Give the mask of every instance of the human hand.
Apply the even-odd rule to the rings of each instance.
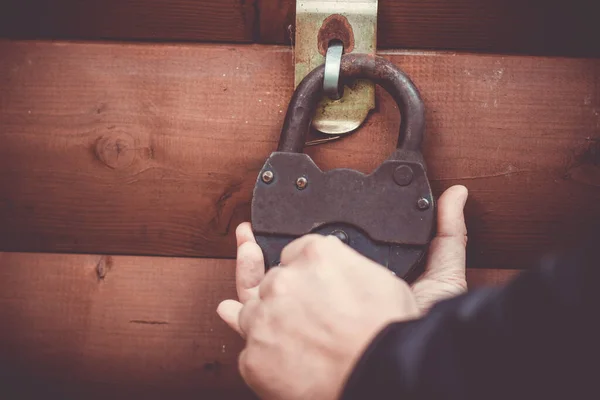
[[[239,358],[240,372],[247,383],[264,399],[337,399],[341,393],[344,383],[358,359],[375,335],[389,323],[417,318],[437,301],[466,291],[465,265],[466,228],[464,222],[463,210],[468,191],[460,185],[447,190],[438,201],[438,234],[431,244],[425,273],[410,287],[383,267],[362,256],[335,238],[316,235],[307,235],[289,244],[282,253],[281,260],[284,267],[273,268],[265,276],[262,252],[256,243],[249,223],[240,224],[236,232],[238,247],[236,282],[239,302],[225,299],[216,310],[224,321],[246,338],[247,343]]]

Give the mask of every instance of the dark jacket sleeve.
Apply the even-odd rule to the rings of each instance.
[[[593,255],[599,251],[592,246],[559,258],[547,259],[538,269],[522,273],[516,280],[503,288],[478,290],[437,304],[423,319],[389,325],[373,341],[356,366],[347,383],[342,396],[343,400],[366,399],[509,399],[600,398],[600,354],[599,350],[600,296],[600,261]],[[600,239],[594,245],[600,247]]]

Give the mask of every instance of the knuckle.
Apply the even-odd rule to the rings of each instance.
[[[330,240],[331,238],[321,236],[316,238],[305,246],[304,251],[305,256],[309,259],[313,260],[317,260],[323,258],[327,255],[329,249],[333,242]]]
[[[457,295],[466,292],[468,288],[466,278],[464,274],[454,274],[448,278],[447,283],[451,286],[453,293]]]
[[[245,228],[244,223],[237,225],[235,232],[236,235],[239,236],[243,233],[246,227]]]
[[[247,348],[241,351],[238,357],[238,363],[240,370],[245,370],[246,368],[248,356],[248,352]]]
[[[250,242],[245,242],[241,244],[240,244],[237,250],[238,257],[240,255],[246,255],[249,250],[253,248],[254,243]]]
[[[283,270],[283,267],[279,266],[275,267],[272,267],[267,273],[260,286],[258,286],[262,289],[267,287],[271,285],[272,281],[278,279],[279,275]]]
[[[240,352],[238,359],[238,366],[240,373],[244,379],[247,379],[248,373],[248,351],[249,350],[245,349]]]
[[[248,382],[255,373],[255,367],[256,363],[253,359],[252,354],[248,348],[245,348],[240,354],[238,358],[238,366],[241,376]]]
[[[261,359],[260,355],[252,345],[249,345],[241,352],[238,361],[238,366],[242,377],[248,381],[252,381],[254,376],[261,370]]]
[[[284,272],[280,272],[272,281],[270,291],[272,295],[276,296],[280,296],[285,295],[288,291],[289,286],[288,281]]]
[[[260,290],[261,297],[280,296],[284,295],[288,292],[289,288],[289,279],[287,278],[288,274],[285,268],[279,267],[271,270],[268,275],[268,280],[264,281],[259,290]]]
[[[256,312],[256,303],[250,299],[245,305],[240,312],[238,320],[241,329],[245,335],[249,335],[251,331],[251,327],[254,320],[254,315]]]

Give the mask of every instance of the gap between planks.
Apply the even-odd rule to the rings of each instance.
[[[218,318],[215,311],[218,303],[225,298],[235,298],[235,260],[146,257],[14,253],[0,253],[0,384],[4,394],[12,393],[22,398],[53,394],[58,398],[97,398],[128,399],[132,397],[149,399],[174,398],[253,398],[237,373],[237,356],[243,345],[242,340]],[[503,284],[519,272],[511,270],[468,270],[469,284],[474,287]]]

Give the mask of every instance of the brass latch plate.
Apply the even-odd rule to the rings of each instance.
[[[378,0],[307,0],[297,1],[296,10],[295,73],[295,84],[298,85],[306,75],[316,67],[324,63],[329,42],[335,39],[343,41],[345,54],[352,53],[375,54],[376,48],[377,16]],[[373,82],[358,79],[351,87],[345,86],[343,97],[338,100],[332,100],[326,97],[319,103],[313,122],[313,127],[323,133],[338,135],[356,130],[366,118],[369,112],[375,105],[375,91]]]

